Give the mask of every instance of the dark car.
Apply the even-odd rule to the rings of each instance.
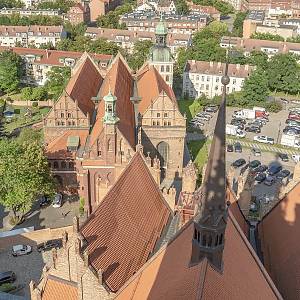
[[[231,120],[231,124],[235,125],[234,124],[234,123],[238,123],[246,125],[244,124],[246,124],[246,120],[244,119],[238,118],[234,118]]]
[[[278,153],[277,156],[279,158],[283,161],[285,162],[289,161],[288,155],[285,153]]]
[[[238,142],[234,144],[234,151],[240,153],[242,152],[242,147],[240,143]]]
[[[258,173],[260,173],[264,172],[269,168],[265,165],[261,165],[259,166],[255,169]]]
[[[204,111],[207,112],[213,112],[214,113],[218,111],[218,106],[216,105],[210,105],[205,107],[204,106]]]
[[[11,283],[15,281],[16,280],[16,276],[14,272],[10,271],[5,271],[7,272],[1,272],[0,275],[0,285],[6,283]]]
[[[245,131],[248,132],[261,133],[261,131],[259,127],[253,126],[249,126],[245,128]]]
[[[270,166],[268,170],[268,174],[272,176],[278,173],[282,170],[282,166],[278,165],[272,165],[274,166]]]
[[[57,249],[62,247],[62,240],[60,239],[56,239],[54,240],[49,240],[43,243],[37,245],[37,249],[39,252],[51,250],[51,249],[55,248]]]
[[[276,177],[280,179],[282,179],[288,177],[290,175],[290,171],[285,169],[283,170],[282,170],[278,173]]]
[[[229,144],[227,146],[227,152],[233,152],[234,150],[233,145]]]
[[[249,163],[249,167],[252,169],[254,169],[260,166],[261,164],[262,163],[258,160],[254,160]]]
[[[255,181],[258,183],[262,183],[266,178],[266,174],[264,173],[260,173],[255,177]]]
[[[39,199],[39,203],[40,207],[43,207],[48,205],[49,203],[50,205],[51,200],[50,198],[44,195],[45,196],[43,196]]]
[[[250,151],[252,152],[254,156],[261,156],[261,150],[257,148],[254,148]]]
[[[235,161],[232,163],[232,165],[235,169],[236,168],[243,166],[245,163],[246,165],[246,163],[245,159],[239,159]]]

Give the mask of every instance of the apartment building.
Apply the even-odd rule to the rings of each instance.
[[[73,68],[78,60],[79,60],[83,53],[79,52],[62,51],[50,50],[39,49],[25,48],[20,48],[16,47],[14,48],[0,47],[0,52],[8,49],[12,51],[21,56],[24,62],[24,76],[22,79],[23,83],[41,86],[45,84],[48,78],[47,74],[53,66],[60,67],[68,67]],[[109,65],[112,58],[112,55],[96,54],[90,54],[90,56],[104,74]]]
[[[27,26],[8,26],[2,25],[0,28],[0,46],[14,47],[18,45],[22,45],[23,47],[27,47],[31,45],[37,47],[39,47],[44,44],[51,44],[55,47],[58,42],[62,39],[66,37],[66,33],[63,28],[63,26],[41,26],[37,25]]]
[[[260,51],[265,52],[268,56],[270,58],[276,54],[283,53],[291,53],[295,54],[300,55],[300,43],[283,42],[266,40],[250,39],[235,37],[224,37],[221,39],[220,46],[223,48],[234,48],[244,53],[245,56],[249,56],[252,51]]]
[[[82,2],[84,3],[75,3],[74,6],[71,7],[66,15],[65,19],[68,20],[71,24],[76,25],[80,23],[90,24],[90,8],[88,3],[86,2]]]
[[[111,42],[117,43],[121,47],[128,50],[130,53],[133,49],[134,43],[138,41],[149,40],[155,43],[156,39],[155,38],[155,33],[147,31],[135,31],[115,29],[104,28],[88,27],[85,33],[85,36],[89,36],[93,39],[104,38]],[[191,45],[192,41],[191,34],[172,33],[167,35],[167,45],[171,50],[171,52],[174,56],[179,48],[186,48]]]
[[[164,21],[166,24],[169,33],[193,34],[195,32],[205,27],[208,23],[210,19],[210,16],[206,14],[193,14],[184,16],[173,14],[164,14]],[[131,13],[125,14],[120,18],[120,23],[125,23],[128,29],[134,31],[144,31],[155,32],[155,29],[160,20],[160,16],[154,12],[150,11],[146,12],[135,11]]]
[[[197,13],[207,14],[208,15],[215,20],[220,21],[220,13],[215,7],[211,6],[206,6],[195,4],[192,2],[188,2],[188,5],[190,12]]]
[[[90,0],[89,6],[90,4],[90,9],[91,21],[93,22],[97,21],[96,20],[99,16],[107,14],[109,11],[114,10],[117,6],[121,5],[122,1],[120,0]]]
[[[25,8],[4,8],[0,9],[0,15],[4,15],[8,16],[13,14],[17,14],[23,17],[34,16],[38,15],[54,17],[55,16],[63,18],[63,15],[60,10],[52,9],[43,9]]]
[[[220,62],[213,62],[201,61],[189,60],[186,64],[184,69],[183,80],[183,95],[186,95],[191,98],[198,98],[203,94],[210,98],[221,94],[223,90],[223,86],[221,80],[224,70],[225,64]],[[247,65],[229,64],[228,71],[228,75],[230,78],[230,82],[227,86],[227,93],[231,93],[237,91],[241,91],[244,81],[250,74],[254,69],[254,67]]]
[[[230,4],[234,7],[234,9],[239,11],[243,8],[242,7],[243,0],[224,0],[224,2],[226,2]]]

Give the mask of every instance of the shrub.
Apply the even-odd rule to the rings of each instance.
[[[37,103],[36,101],[32,103],[32,107],[36,108],[37,106],[38,108],[38,101]]]
[[[266,102],[264,105],[264,106],[266,109],[268,111],[276,113],[282,110],[282,104],[280,102],[276,101],[271,101],[273,102]]]
[[[11,291],[17,288],[12,284],[10,283],[5,283],[0,286],[0,291],[2,292],[6,292],[6,293]]]

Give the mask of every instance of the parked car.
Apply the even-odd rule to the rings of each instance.
[[[294,120],[298,120],[296,121],[300,120],[300,114],[290,113],[288,117],[288,118]]]
[[[7,271],[3,272],[0,272],[0,285],[6,283],[11,283],[15,281],[16,280],[16,276],[14,272],[12,271]]]
[[[262,183],[266,178],[266,174],[264,173],[260,173],[255,177],[255,181],[258,183]]]
[[[288,155],[285,153],[277,153],[277,157],[281,159],[282,161],[287,162],[289,161]]]
[[[240,143],[238,142],[237,141],[234,145],[234,151],[240,153],[242,152],[242,147]]]
[[[60,239],[56,239],[54,240],[49,240],[40,244],[37,245],[37,251],[39,252],[46,251],[50,250],[54,248],[58,249],[62,247],[62,240]]]
[[[241,159],[243,158],[239,159],[233,162],[232,165],[234,168],[238,168],[244,165],[245,163],[246,165],[246,163],[245,159]]]
[[[282,179],[288,177],[290,175],[290,171],[285,169],[283,170],[282,170],[278,173],[276,177],[280,179]]]
[[[54,199],[52,203],[52,206],[56,208],[58,208],[62,206],[62,194],[58,193],[56,193],[54,197]]]
[[[16,245],[12,247],[12,255],[16,257],[17,256],[27,255],[31,253],[32,251],[32,247],[29,245],[25,245],[19,244],[21,245]]]
[[[262,127],[262,123],[254,121],[255,122],[252,122],[248,123],[248,126],[251,127],[253,127],[251,126],[260,128]]]
[[[227,146],[227,152],[233,152],[234,150],[233,145],[229,144]]]
[[[261,164],[262,163],[258,160],[254,160],[249,163],[249,167],[252,169],[254,169],[260,166]]]
[[[254,156],[261,156],[261,150],[257,148],[253,148],[251,151]]]
[[[41,207],[48,206],[46,205],[50,204],[51,200],[50,198],[44,195],[40,197],[39,202],[39,206]]]
[[[218,106],[216,105],[209,105],[205,107],[204,108],[205,113],[206,112],[210,112],[214,113],[218,111]]]
[[[280,98],[280,101],[283,103],[288,104],[289,102],[290,101],[284,98]]]
[[[261,165],[259,166],[255,169],[256,171],[256,172],[260,173],[264,172],[269,168],[265,165]]]
[[[254,136],[254,141],[258,141],[258,142],[270,144],[274,144],[274,139],[270,137],[262,135],[263,136]]]
[[[272,176],[277,174],[278,173],[282,170],[282,166],[280,165],[273,165],[269,167],[267,173],[268,171],[268,174]]]
[[[245,128],[245,131],[248,132],[261,133],[261,131],[259,127],[253,126],[249,126]]]
[[[264,181],[264,184],[268,186],[270,186],[275,182],[275,178],[271,176],[268,175],[268,177],[267,175]]]
[[[246,124],[246,120],[241,118],[234,118],[231,120],[231,124],[236,123],[240,123],[245,125]]]

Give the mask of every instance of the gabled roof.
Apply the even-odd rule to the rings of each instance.
[[[134,113],[134,109],[133,105],[130,100],[131,94],[132,94],[133,78],[130,72],[130,70],[122,56],[118,55],[115,59],[110,68],[104,80],[98,95],[100,101],[97,112],[97,117],[91,135],[91,144],[93,145],[96,140],[100,134],[103,128],[103,119],[105,107],[103,97],[108,94],[110,89],[113,95],[117,97],[116,107],[116,111],[117,115],[120,120],[118,124],[118,128],[133,148],[135,148],[135,132]]]
[[[190,300],[207,299],[222,300],[226,299],[235,300],[245,299],[250,300],[265,299],[282,299],[276,288],[245,237],[231,213],[229,213],[228,223],[226,228],[225,239],[226,239],[223,257],[224,264],[222,273],[215,270],[205,257],[199,264],[189,266],[192,249],[192,241],[194,230],[192,222],[186,224],[169,244],[160,249],[124,286],[118,293],[116,299],[118,300],[129,299],[133,300],[170,299],[185,299]]]
[[[141,153],[137,152],[134,156],[117,181],[94,212],[83,225],[80,231],[87,242],[87,250],[89,254],[89,263],[97,270],[102,270],[104,283],[114,292],[118,291],[129,278],[142,267],[152,253],[156,243],[162,234],[164,228],[168,221],[171,214],[171,210],[165,201],[144,160]]]
[[[85,115],[90,114],[91,118],[94,110],[94,104],[91,98],[97,95],[103,80],[99,70],[88,54],[84,53],[82,59],[78,63],[79,65],[75,66],[76,70],[75,74],[71,78],[66,88],[66,91],[71,97],[74,101],[78,100],[78,105],[79,107]]]
[[[176,98],[172,89],[164,80],[157,70],[152,66],[145,64],[139,72],[138,75],[138,87],[139,95],[142,99],[138,107],[141,114],[143,114],[150,106],[152,101],[156,100],[163,91],[177,106]]]
[[[41,300],[60,300],[64,299],[69,300],[77,300],[78,298],[77,283],[65,280],[52,275],[48,275],[46,283],[44,288],[42,294]]]

